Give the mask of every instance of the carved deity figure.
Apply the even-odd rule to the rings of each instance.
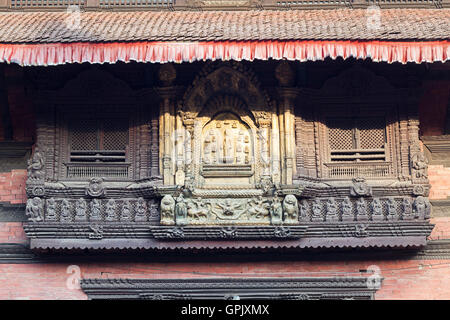
[[[218,201],[216,204],[216,208],[220,209],[218,210],[213,210],[214,214],[215,214],[221,218],[228,217],[238,218],[243,212],[242,206],[242,202],[236,201],[231,200],[233,199],[228,198],[223,201]]]
[[[102,220],[101,211],[101,204],[100,200],[96,199],[94,199],[90,204],[90,221],[98,221]]]
[[[431,205],[427,198],[426,198],[422,196],[418,196],[415,200],[413,204],[414,218],[419,219],[429,219],[431,214]]]
[[[162,198],[161,203],[161,224],[164,225],[174,225],[175,223],[175,215],[174,217],[175,211],[175,202],[174,198],[170,195],[167,195]]]
[[[350,221],[354,221],[353,206],[353,205],[351,201],[347,196],[342,203],[342,221],[348,222]]]
[[[338,206],[334,198],[332,197],[328,199],[326,204],[327,208],[326,217],[326,221],[330,221],[334,222],[339,220],[338,210]]]
[[[392,221],[397,219],[397,204],[394,198],[389,198],[387,202],[387,210],[388,214],[387,215],[387,220]]]
[[[357,221],[365,221],[369,220],[369,219],[366,201],[362,198],[359,198],[357,202],[356,201],[356,205],[357,217],[356,215]]]
[[[320,199],[315,199],[313,203],[312,204],[312,212],[311,221],[315,222],[324,221],[324,219],[322,213],[323,205]]]
[[[250,132],[246,125],[239,120],[234,114],[227,112],[220,114],[204,127],[202,135],[202,145],[203,143],[202,159],[203,163],[208,165],[223,164],[248,164],[250,161],[250,154],[253,148],[252,145]]]
[[[49,221],[56,221],[57,219],[57,204],[54,198],[51,198],[47,200],[46,211],[46,215],[45,219]]]
[[[153,200],[151,200],[149,204],[149,220],[152,221],[156,221],[160,218],[159,217],[158,203],[157,203]]]
[[[251,199],[248,201],[249,207],[248,211],[250,215],[250,216],[257,219],[261,219],[268,216],[269,214],[269,207],[270,207],[266,200],[261,196],[257,196],[259,197]]]
[[[106,204],[105,212],[106,214],[105,220],[108,221],[117,221],[117,215],[116,211],[117,207],[116,203],[114,199],[109,199],[107,203]]]
[[[28,170],[28,178],[31,180],[40,180],[43,178],[44,160],[43,156],[40,151],[36,151],[33,156],[32,159],[28,160],[28,164],[27,168]]]
[[[176,224],[179,225],[183,225],[187,224],[187,206],[186,202],[182,193],[181,193],[176,200],[175,213]]]
[[[382,203],[381,203],[380,199],[376,198],[372,201],[371,207],[372,209],[372,220],[375,221],[383,221],[384,219]]]
[[[271,221],[272,225],[277,225],[282,223],[283,215],[283,209],[280,198],[279,199],[278,195],[275,195],[272,200],[271,208],[270,213],[271,217]]]
[[[283,202],[283,220],[287,223],[297,223],[298,219],[299,211],[297,198],[293,195],[286,195],[286,196]]]
[[[198,199],[192,199],[188,204],[188,216],[197,221],[202,219],[206,219],[208,216],[210,210],[209,207],[209,203],[205,202],[201,197],[196,198]]]
[[[414,153],[411,157],[411,164],[414,177],[420,179],[427,179],[428,177],[428,171],[427,173],[428,167],[428,160],[422,152],[416,152],[418,153]]]
[[[43,219],[44,215],[43,201],[42,199],[38,197],[34,197],[34,198],[28,200],[26,206],[26,214],[29,218],[30,220],[35,222],[44,220]]]
[[[124,222],[131,221],[132,221],[133,217],[132,216],[132,206],[129,200],[125,200],[123,203],[120,215],[120,221],[126,221]]]
[[[309,208],[310,210],[309,204],[307,200],[303,199],[300,203],[299,208],[299,217],[300,221],[309,221]]]
[[[408,198],[404,198],[402,202],[402,216],[403,220],[410,220],[414,218],[412,212],[412,206],[411,202]]]
[[[139,197],[136,206],[135,222],[142,222],[147,221],[147,215],[146,217],[147,211],[147,204],[145,200],[141,197]]]
[[[87,205],[85,200],[81,198],[77,200],[75,204],[75,215],[74,220],[77,221],[86,221],[87,219],[87,214],[86,216],[87,210]]]
[[[62,202],[61,207],[60,221],[63,222],[71,222],[72,220],[72,206],[70,202],[66,199],[65,198]]]

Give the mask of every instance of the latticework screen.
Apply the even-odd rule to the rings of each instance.
[[[386,161],[385,151],[386,137],[386,123],[384,118],[380,117],[368,117],[366,118],[331,118],[327,119],[328,135],[330,150],[330,160],[333,162],[352,162],[375,161]]]
[[[70,140],[70,162],[83,163],[120,163],[126,161],[126,153],[129,141],[129,125],[127,119],[117,118],[108,118],[104,119],[98,119],[74,120],[69,124]]]

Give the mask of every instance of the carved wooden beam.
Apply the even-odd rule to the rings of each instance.
[[[383,278],[379,275],[374,282],[367,277],[355,276],[351,277],[332,277],[284,278],[239,278],[217,279],[208,278],[200,279],[160,279],[156,280],[150,279],[81,279],[81,287],[90,299],[135,299],[158,300],[203,299],[218,299],[231,300],[240,299],[311,300],[327,299],[336,300],[345,300],[349,299],[368,300],[374,299],[375,292],[380,288]]]

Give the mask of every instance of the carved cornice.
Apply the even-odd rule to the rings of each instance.
[[[252,253],[245,253],[241,251],[234,251],[224,254],[216,253],[212,258],[209,250],[197,251],[191,254],[187,253],[183,255],[184,261],[195,262],[211,262],[231,261],[242,262],[249,261],[258,262],[273,261],[351,261],[420,260],[450,260],[450,240],[433,240],[427,242],[426,246],[422,248],[393,249],[389,248],[366,250],[330,249],[317,251],[317,249],[297,249],[263,248]],[[49,263],[56,263],[64,261],[73,262],[121,261],[126,262],[180,262],[179,251],[149,251],[147,255],[138,254],[134,251],[117,252],[117,251],[102,252],[91,251],[87,255],[85,251],[80,252],[76,251],[69,255],[61,255],[57,252],[48,251],[44,254],[31,249],[28,243],[5,243],[0,245],[0,264]]]
[[[348,299],[369,300],[374,299],[374,294],[380,287],[383,280],[380,275],[375,279],[364,277],[330,277],[300,278],[245,278],[213,279],[160,279],[156,280],[152,279],[82,279],[80,284],[83,291],[88,295],[89,299],[139,299],[162,300],[195,299],[231,299],[239,297],[239,299],[274,299],[289,300]]]

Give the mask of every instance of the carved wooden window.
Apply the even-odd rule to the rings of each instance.
[[[382,161],[386,161],[386,123],[384,118],[380,117],[366,117],[362,118],[327,118],[328,135],[330,151],[330,162],[359,162]]]
[[[69,120],[68,126],[69,134],[69,162],[67,165],[67,178],[87,178],[95,176],[118,178],[127,178],[129,175],[129,163],[128,159],[129,139],[129,119],[122,117],[101,116],[92,118],[84,119],[77,118]]]

